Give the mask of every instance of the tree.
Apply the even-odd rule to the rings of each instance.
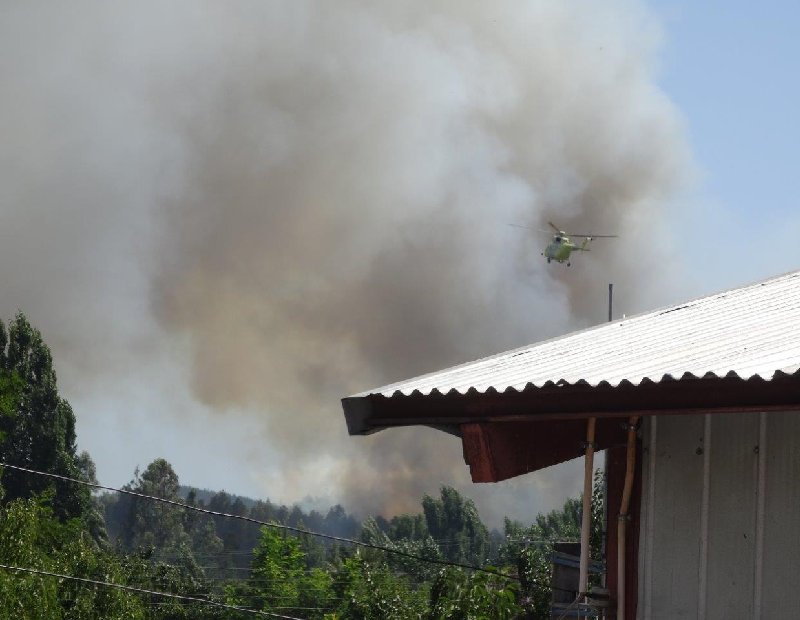
[[[4,468],[2,481],[7,493],[0,503],[0,556],[5,564],[122,585],[133,585],[149,589],[211,597],[215,596],[188,548],[182,508],[124,495],[114,499],[93,497],[86,486]],[[0,460],[19,466],[96,483],[95,465],[87,453],[76,454],[75,417],[68,403],[58,395],[51,355],[41,336],[19,313],[8,329],[0,321]],[[136,620],[223,619],[223,614],[202,604],[188,604],[153,596],[144,605],[139,595],[117,589],[0,568],[0,618],[24,618],[34,620]],[[155,460],[127,488],[175,501],[179,500],[177,476],[165,459]],[[105,523],[100,510],[103,505],[123,518],[115,532],[130,545],[144,549],[131,557],[110,552],[105,542]],[[158,559],[169,557],[169,564]]]
[[[345,560],[342,566],[334,576],[334,593],[340,604],[335,614],[329,614],[326,618],[346,620],[408,620],[424,618],[427,610],[427,588],[413,588],[409,579],[395,573],[384,562],[370,562],[359,554]]]
[[[481,566],[487,561],[489,550],[489,535],[486,527],[481,520],[473,501],[462,497],[455,489],[445,486],[441,488],[440,499],[424,496],[422,502],[427,530],[432,538],[439,544],[445,558],[451,561]]]
[[[400,552],[401,553],[388,553],[381,550],[367,549],[362,552],[363,557],[369,561],[376,563],[384,562],[393,570],[402,572],[410,576],[413,581],[417,583],[431,580],[438,572],[439,566],[426,560],[442,560],[443,556],[439,547],[433,539],[426,533],[405,529],[410,523],[419,523],[418,518],[404,515],[391,521],[388,530],[392,531],[391,523],[398,523],[402,524],[399,529],[405,533],[414,533],[414,536],[398,536],[394,539],[381,529],[377,521],[372,518],[366,519],[362,525],[361,540],[372,545]],[[425,560],[417,560],[407,556],[423,557]]]
[[[87,528],[95,541],[103,547],[107,547],[109,539],[104,516],[104,507],[100,499],[90,494],[90,501],[84,515],[84,519]],[[77,456],[76,463],[80,473],[79,478],[87,482],[94,484],[98,484],[95,465],[88,452],[84,451]]]
[[[217,535],[216,526],[211,516],[192,510],[185,510],[183,517],[183,527],[190,540],[191,554],[202,561],[205,574],[214,577],[223,577],[225,572],[220,568],[219,560],[223,557],[224,543]],[[196,489],[191,489],[188,494],[185,503],[190,506],[203,508],[202,502],[198,502]]]
[[[330,508],[324,519],[324,523],[323,530],[327,533],[348,538],[352,538],[357,535],[359,527],[358,521],[353,517],[348,515],[342,506],[338,504]]]
[[[186,548],[182,547],[168,562],[155,559],[151,549],[141,548],[134,553],[124,557],[124,566],[130,583],[149,590],[187,595],[202,599],[222,602],[222,596],[214,593],[211,584],[206,581],[202,571]],[[183,601],[156,595],[142,595],[146,605],[151,608],[147,616],[147,620],[218,620],[236,617],[227,615],[224,611],[199,602]]]
[[[308,560],[303,549],[303,542],[297,537],[265,526],[260,529],[261,537],[255,549],[248,589],[243,592],[251,603],[264,611],[303,609],[309,618],[322,618],[324,611],[331,603],[332,591],[332,579],[330,573],[318,568],[306,571]]]
[[[253,524],[238,519],[220,518],[217,522],[217,532],[225,550],[233,552],[252,549],[258,542],[258,528]],[[248,516],[248,509],[241,497],[233,497],[227,509],[220,511],[239,516]],[[244,555],[233,555],[231,565],[236,568],[245,569],[249,566],[248,556]],[[213,497],[209,505],[215,505]]]
[[[419,540],[429,537],[428,529],[423,514],[411,515],[406,514],[395,516],[390,520],[387,534],[391,540]]]
[[[8,367],[6,349],[8,342],[8,334],[4,324],[0,320],[0,418],[7,418],[0,420],[0,442],[2,442],[21,401],[25,385],[18,372]]]
[[[254,590],[258,593],[263,609],[268,610],[275,607],[293,607],[299,604],[301,581],[305,567],[305,560],[297,537],[279,533],[272,528],[262,527],[260,540],[254,552],[251,575]]]
[[[553,510],[546,514],[539,514],[532,525],[527,528],[506,518],[504,527],[506,542],[501,546],[499,554],[502,563],[515,567],[520,580],[520,588],[524,610],[530,618],[550,618],[552,563],[550,557],[554,541],[575,541],[580,540],[582,499],[578,497],[567,500],[560,510]],[[604,518],[603,491],[605,480],[602,471],[598,470],[594,473],[593,498],[590,537],[590,557],[600,560]]]
[[[0,442],[0,460],[20,466],[73,478],[82,476],[76,449],[75,416],[68,402],[59,396],[51,354],[39,331],[33,328],[22,313],[18,313],[7,331],[0,321]],[[87,488],[70,482],[45,478],[6,468],[2,475],[6,502],[41,494],[51,488],[54,492],[51,498],[54,514],[62,521],[75,517],[88,518],[93,506]]]
[[[605,496],[606,479],[604,470],[598,469],[594,473],[593,481],[591,517],[590,542],[590,554],[592,559],[599,560],[603,560],[603,543],[605,531],[605,519],[606,515]]]
[[[480,619],[511,620],[518,617],[521,609],[517,603],[517,587],[506,578],[499,575],[493,575],[483,572],[476,572],[469,574],[460,569],[449,568],[440,571],[431,588],[430,599],[430,608],[427,616],[427,620],[476,620]]]
[[[78,519],[63,524],[56,519],[45,498],[12,501],[0,509],[0,556],[5,564],[125,585],[130,578],[119,559],[97,547]],[[97,620],[143,620],[144,609],[137,595],[119,590],[103,587],[92,588],[78,582],[22,572],[14,572],[3,569],[0,573],[0,618],[23,618],[33,620],[59,620],[64,619]]]
[[[184,511],[182,507],[129,495],[119,498],[117,505],[122,513],[123,526],[118,534],[124,549],[153,548],[157,558],[165,558],[178,552],[181,547],[189,547],[190,540],[184,529]],[[134,492],[177,502],[181,501],[178,477],[171,465],[165,459],[159,458],[150,463],[142,474],[136,473],[133,481],[125,486]]]

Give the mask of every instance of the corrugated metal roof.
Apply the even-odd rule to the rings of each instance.
[[[616,386],[623,382],[637,385],[646,379],[657,383],[667,378],[737,376],[744,380],[756,376],[769,381],[776,373],[795,374],[800,368],[800,272],[794,272],[761,282],[602,325],[358,394],[353,399],[377,394],[387,397],[417,394],[455,394],[516,391],[548,385],[605,384]]]

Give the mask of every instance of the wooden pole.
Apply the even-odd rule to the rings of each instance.
[[[596,418],[589,418],[587,424],[584,477],[581,532],[580,560],[579,571],[579,596],[585,597],[588,591],[589,538],[590,540],[593,469],[594,449]]]
[[[620,509],[618,518],[617,541],[617,620],[625,620],[625,589],[626,563],[625,559],[627,522],[629,517],[628,513],[634,478],[634,470],[636,454],[636,425],[639,417],[634,416],[629,419],[627,432],[626,469]]]

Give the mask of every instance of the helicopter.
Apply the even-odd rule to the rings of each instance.
[[[554,260],[560,263],[566,262],[567,267],[571,265],[570,260],[570,256],[573,251],[589,251],[588,246],[594,238],[616,238],[618,235],[605,235],[569,234],[555,226],[552,222],[548,222],[549,225],[555,232],[551,241],[542,253],[542,256],[546,257],[549,264]],[[583,238],[583,242],[579,245],[573,242],[569,237],[574,237]],[[513,225],[513,226],[523,228],[529,228],[524,226]]]

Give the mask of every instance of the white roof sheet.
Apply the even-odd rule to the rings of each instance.
[[[492,389],[501,392],[554,383],[568,385],[586,382],[593,386],[604,383],[616,386],[625,381],[638,385],[644,378],[658,383],[665,378],[699,377],[711,374],[719,377],[734,374],[745,380],[757,375],[768,381],[778,372],[793,374],[800,369],[800,275],[798,271],[753,284],[570,334],[355,395],[361,397],[380,394],[387,397],[402,395],[476,391],[482,393]]]

